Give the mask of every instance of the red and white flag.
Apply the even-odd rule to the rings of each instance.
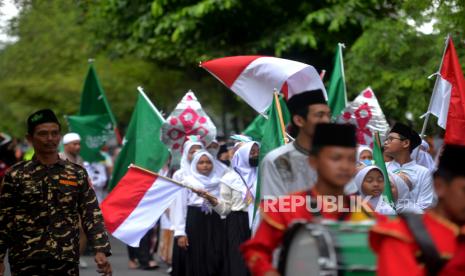
[[[447,43],[441,67],[435,88],[433,92],[428,112],[434,115],[438,118],[438,125],[446,130],[445,137],[445,143],[465,145],[465,139],[463,135],[465,132],[465,81],[452,39],[453,38],[449,37]]]
[[[199,66],[205,69],[239,96],[259,113],[264,113],[272,102],[274,90],[282,91],[286,99],[304,91],[318,89],[322,89],[326,95],[326,91],[322,81],[314,66],[295,61],[273,57],[259,56],[231,56],[212,60],[201,63]]]
[[[106,228],[112,235],[122,241],[126,244],[137,248],[141,239],[155,224],[174,199],[183,188],[169,180],[158,175],[144,170],[140,168],[131,166],[117,185],[102,203],[100,207],[103,215]]]

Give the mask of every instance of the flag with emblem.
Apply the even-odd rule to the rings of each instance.
[[[85,161],[91,162],[103,160],[105,159],[100,152],[101,148],[105,145],[108,140],[116,135],[117,140],[120,140],[115,117],[112,112],[104,91],[97,76],[94,66],[90,62],[89,67],[81,95],[81,100],[79,114],[72,116],[67,116],[67,120],[71,131],[78,133],[81,137],[81,147],[80,154]]]
[[[126,174],[128,167],[131,163],[155,172],[159,171],[167,161],[169,154],[167,147],[160,141],[160,129],[165,120],[143,91],[139,87],[139,94],[135,108],[131,117],[127,132],[124,138],[123,147],[115,162],[111,179],[108,188],[110,191],[117,185],[122,177]]]
[[[126,244],[134,247],[138,247],[140,241],[149,229],[153,228],[156,223],[167,208],[183,188],[170,179],[160,176],[157,174],[135,166],[131,166],[119,183],[100,205],[106,228],[112,235],[122,241]]]
[[[373,148],[373,134],[375,131],[379,132],[381,138],[384,138],[389,129],[388,123],[376,97],[372,89],[369,87],[364,90],[351,102],[350,102],[336,121],[340,123],[349,123],[354,124],[357,128],[357,143],[361,145],[367,145]]]
[[[206,145],[210,144],[216,137],[217,130],[213,122],[203,108],[192,90],[189,90],[184,96],[162,125],[162,140],[170,149],[172,156],[171,165],[179,165],[182,153],[182,147],[189,136],[195,136]]]

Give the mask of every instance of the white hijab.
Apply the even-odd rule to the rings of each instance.
[[[385,202],[382,196],[379,196],[375,197],[371,197],[368,202],[370,203],[370,204],[375,210],[377,212],[384,215],[396,215],[396,211],[393,209],[389,203]],[[362,189],[362,185],[366,176],[370,171],[375,169],[380,171],[383,176],[384,176],[383,172],[376,166],[366,166],[357,173],[355,177],[354,181],[358,189],[359,193],[363,198],[367,196],[363,193]]]
[[[215,196],[219,196],[219,186],[220,180],[223,174],[224,174],[223,169],[219,168],[211,154],[204,150],[202,150],[195,153],[192,161],[190,167],[191,175],[186,178],[187,184],[195,188],[205,190]],[[199,161],[202,156],[207,156],[211,161],[213,166],[212,170],[208,176],[199,173],[197,169],[197,165]]]
[[[241,192],[243,200],[247,195],[248,189],[254,198],[256,197],[257,177],[258,167],[251,167],[249,163],[250,152],[253,146],[259,144],[256,142],[250,141],[252,142],[246,142],[241,145],[239,149],[237,149],[233,156],[232,160],[231,165],[233,169],[222,178],[220,181],[232,189]],[[253,213],[254,209],[254,202],[248,205],[248,209],[249,227],[252,228],[253,221],[254,215]]]
[[[432,157],[429,153],[429,151],[428,153],[429,147],[428,143],[424,140],[422,140],[422,143],[413,150],[411,154],[411,158],[416,161],[417,164],[423,166],[427,168],[432,172],[435,171],[436,167],[435,163]]]
[[[184,143],[184,146],[180,164],[180,169],[182,173],[184,178],[190,175],[191,175],[191,163],[188,159],[188,155],[190,150],[192,146],[197,145],[201,147],[201,151],[204,147],[203,144],[199,141],[195,141],[189,140]]]
[[[363,151],[368,151],[372,153],[373,155],[373,152],[371,148],[365,145],[359,145],[357,149],[356,161],[361,161],[360,159],[360,155],[361,155]]]

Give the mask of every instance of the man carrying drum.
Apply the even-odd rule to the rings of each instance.
[[[350,204],[354,202],[353,198],[344,194],[344,187],[351,179],[355,173],[356,163],[355,157],[356,147],[355,127],[351,125],[325,124],[317,124],[309,158],[310,165],[317,171],[318,177],[316,183],[311,189],[299,192],[286,196],[282,196],[278,199],[265,199],[261,205],[262,215],[262,221],[254,237],[242,245],[241,249],[247,264],[253,275],[279,275],[278,271],[273,267],[272,262],[273,251],[282,243],[285,233],[293,223],[298,221],[317,222],[323,219],[337,221],[351,221],[367,219],[370,215],[362,208],[355,212],[350,212]]]
[[[422,215],[407,215],[388,221],[381,222],[371,229],[369,238],[371,246],[378,256],[378,275],[461,275],[465,275],[465,150],[465,146],[445,145],[438,167],[434,175],[434,187],[439,201],[436,206],[428,210]]]

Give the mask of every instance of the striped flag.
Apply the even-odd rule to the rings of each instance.
[[[271,104],[273,100],[273,94],[275,90],[280,91],[284,94],[286,99],[307,90],[322,89],[326,96],[326,91],[322,81],[314,66],[295,61],[273,57],[259,56],[231,56],[212,60],[201,63],[200,67],[204,68],[226,86],[239,96],[247,103],[259,113],[264,113]]]
[[[112,235],[126,244],[137,248],[141,239],[156,223],[167,208],[183,188],[169,179],[135,166],[130,166],[127,172],[117,185],[102,203],[100,207],[103,215],[106,228]]]
[[[444,139],[445,143],[465,145],[465,139],[462,137],[465,132],[465,80],[451,36],[446,41],[446,47],[440,70],[433,92],[427,114],[429,113],[435,115],[438,119],[438,125],[446,130]]]

